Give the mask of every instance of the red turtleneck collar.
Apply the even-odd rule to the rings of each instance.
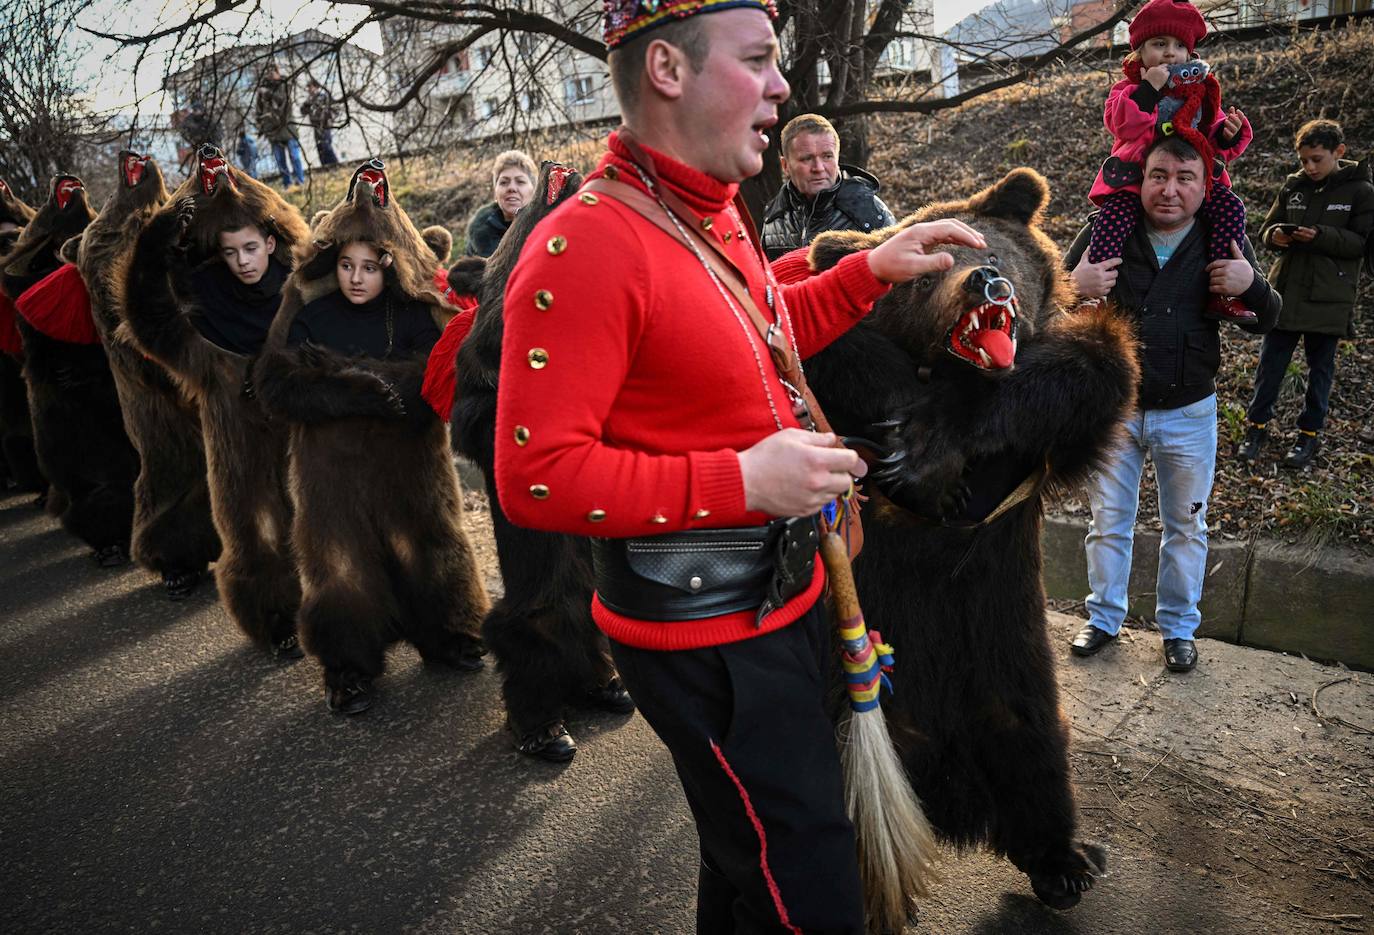
[[[687,204],[702,215],[718,213],[734,200],[738,188],[738,183],[724,183],[640,142],[639,147],[654,161],[652,168],[661,183],[670,189]],[[643,189],[638,173],[634,171],[629,151],[620,139],[619,131],[613,131],[608,140],[609,151],[590,177],[604,176],[607,165],[614,165],[619,173],[619,180]]]

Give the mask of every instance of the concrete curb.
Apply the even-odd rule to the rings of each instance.
[[[1209,545],[1208,573],[1200,606],[1203,621],[1197,635],[1259,648],[1291,652],[1374,670],[1374,562],[1354,551],[1334,545],[1314,549],[1261,540],[1253,543],[1214,540]],[[1082,600],[1088,592],[1084,545],[1087,520],[1046,516],[1042,535],[1045,593],[1053,599]],[[1137,530],[1129,587],[1131,616],[1154,619],[1156,565],[1160,539],[1157,533]]]

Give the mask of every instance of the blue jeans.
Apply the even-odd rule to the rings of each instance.
[[[272,149],[276,163],[284,188],[294,184],[303,185],[304,181],[302,157],[302,152],[298,140],[293,137],[285,142],[272,141]],[[294,171],[294,176],[288,172],[287,159],[288,151],[290,155],[291,167]]]
[[[1217,402],[1215,394],[1179,409],[1134,411],[1125,420],[1125,436],[1107,464],[1093,476],[1089,489],[1092,518],[1085,544],[1091,593],[1086,602],[1091,624],[1113,635],[1119,631],[1127,612],[1134,529],[1138,510],[1140,481],[1147,453],[1155,464],[1163,533],[1159,552],[1156,592],[1156,620],[1163,639],[1192,639],[1201,619],[1198,608],[1207,565],[1207,504],[1214,478],[1217,441]]]

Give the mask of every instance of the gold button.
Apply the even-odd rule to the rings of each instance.
[[[539,310],[547,310],[551,307],[553,300],[553,294],[548,290],[541,290],[536,291],[534,298],[534,303]]]
[[[530,486],[529,490],[532,497],[538,500],[544,500],[548,498],[550,494],[549,488],[545,485],[541,484],[535,484]]]
[[[547,241],[547,250],[552,255],[558,255],[565,251],[567,244],[566,238],[561,235],[556,235]]]
[[[599,200],[595,194],[588,192],[584,192],[579,195],[579,199],[583,204],[590,205],[594,205],[598,204]]]
[[[713,218],[708,216],[701,220],[701,226],[704,231],[710,231],[712,228],[714,223]]]
[[[656,524],[667,524],[667,517],[661,514],[656,514],[651,518],[650,522]]]
[[[606,512],[601,509],[594,509],[587,514],[587,519],[589,522],[596,523],[603,521],[606,517]]]
[[[526,427],[521,425],[517,425],[514,430],[514,439],[517,445],[522,447],[526,445],[530,439],[530,430]]]
[[[604,177],[610,180],[617,180],[619,173],[617,167],[613,165],[608,165],[603,172]]]
[[[706,509],[699,509],[695,512],[694,517],[696,519],[702,519],[706,518],[710,515],[710,511]]]
[[[737,237],[741,240],[745,240],[745,233],[742,229],[737,232]]]
[[[549,354],[544,348],[533,348],[528,352],[527,357],[530,367],[537,370],[542,369],[546,366],[549,360]]]
[[[733,232],[728,231],[724,234],[723,238],[726,243],[728,243],[732,240]]]

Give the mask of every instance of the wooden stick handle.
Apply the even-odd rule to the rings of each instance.
[[[834,600],[836,617],[842,621],[857,616],[860,612],[860,605],[846,546],[841,536],[832,531],[826,533],[821,537],[820,550],[829,578],[830,587]]]

